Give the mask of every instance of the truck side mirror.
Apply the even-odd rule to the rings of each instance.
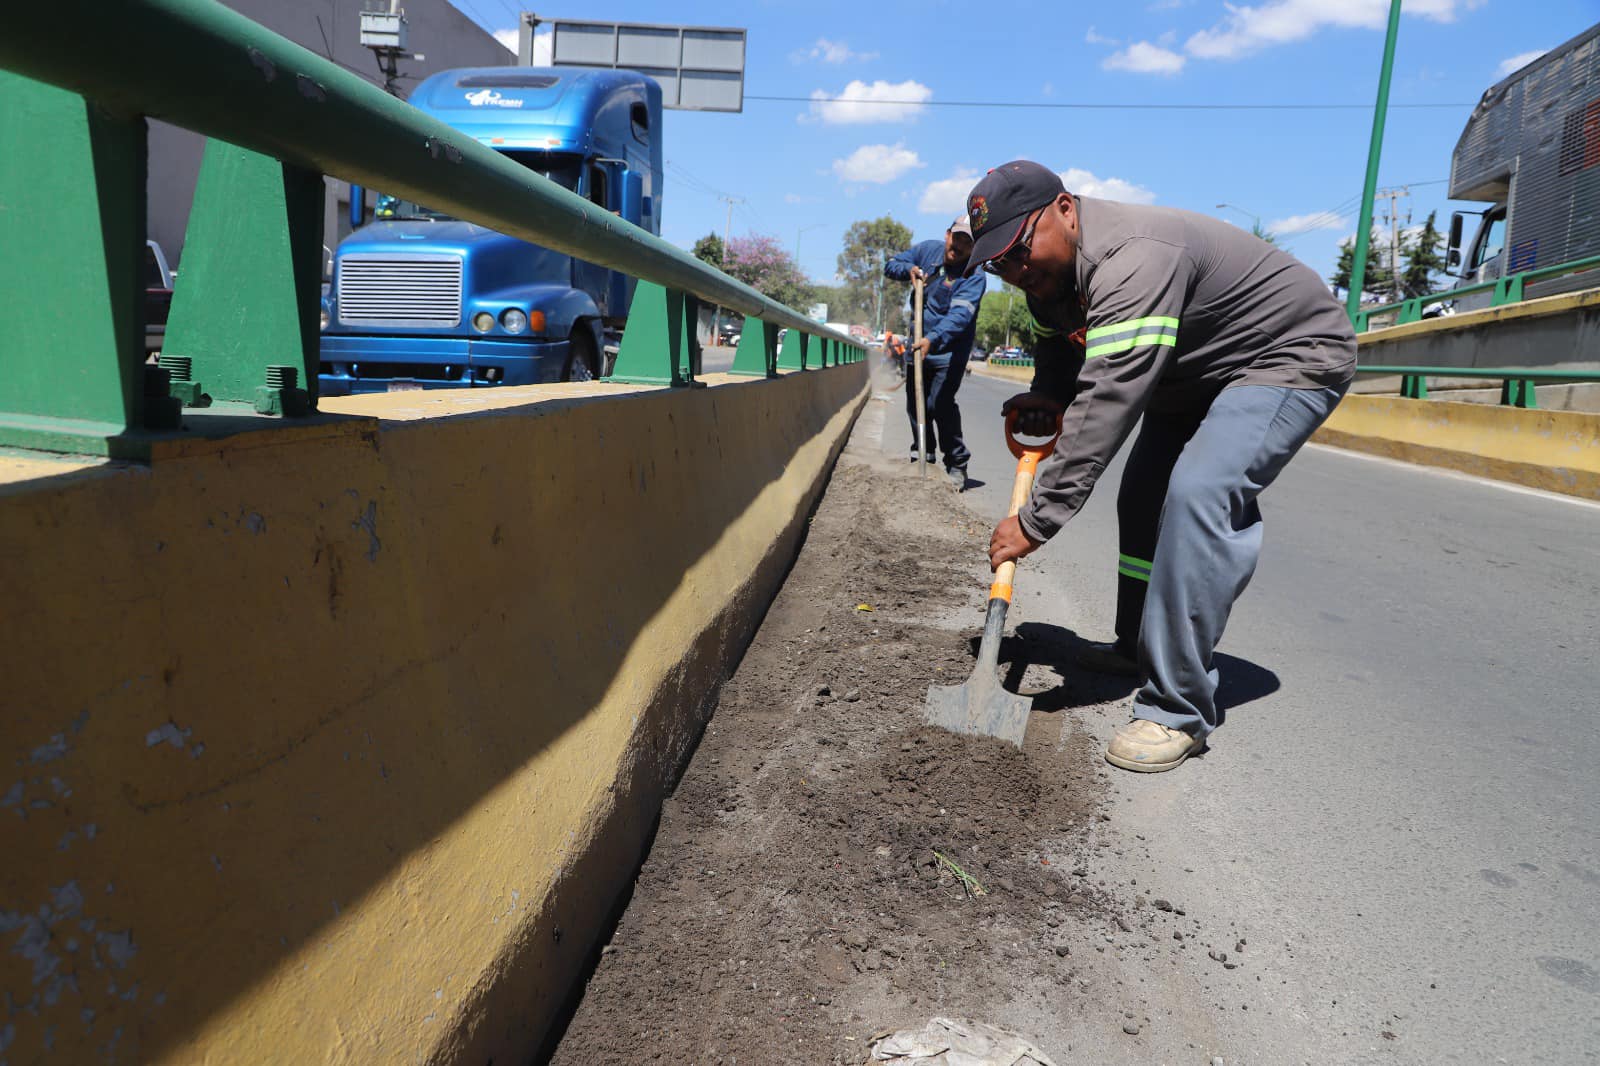
[[[622,177],[622,194],[621,211],[623,219],[635,225],[642,225],[644,196],[642,175],[632,170],[624,170]]]
[[[1446,260],[1446,271],[1455,270],[1461,264],[1461,254],[1460,247],[1463,234],[1464,217],[1462,212],[1456,212],[1452,214],[1447,243]]]
[[[350,187],[349,208],[349,218],[351,229],[359,229],[365,222],[365,191],[363,187],[352,183]]]

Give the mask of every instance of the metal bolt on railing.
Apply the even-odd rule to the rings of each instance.
[[[192,358],[187,356],[171,355],[163,353],[158,358],[159,365],[168,372],[171,380],[170,395],[178,399],[184,407],[202,407],[207,401],[200,384],[192,379]]]
[[[298,367],[284,365],[270,365],[265,368],[266,384],[256,388],[254,406],[257,414],[292,417],[308,414],[310,409],[309,398],[304,390],[297,388],[298,378]]]

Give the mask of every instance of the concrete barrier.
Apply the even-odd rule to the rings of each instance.
[[[1445,401],[1348,395],[1312,440],[1345,448],[1427,464],[1590,499],[1600,499],[1600,415],[1580,412],[1548,411]]]
[[[1035,370],[1031,367],[1007,366],[996,366],[984,361],[969,364],[974,372],[986,376],[1021,382],[1026,385],[1032,382]]]
[[[5,730],[0,752],[0,1061],[29,1062],[341,1063],[527,1061],[544,1037],[638,859],[663,795],[781,579],[865,391],[865,363],[763,381],[723,379],[711,389],[642,391],[615,386],[395,394],[338,401],[344,416],[239,438],[177,445],[149,467],[14,457],[0,464],[0,591],[9,625],[0,653]]]
[[[1359,360],[1363,365],[1424,366],[1465,369],[1510,367],[1594,370],[1600,362],[1600,290],[1588,290],[1368,331],[1358,336]],[[1351,391],[1364,394],[1397,393],[1401,384],[1399,376],[1371,374],[1359,376]],[[1428,379],[1429,388],[1465,388],[1479,383],[1443,377]]]

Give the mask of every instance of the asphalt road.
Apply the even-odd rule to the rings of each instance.
[[[1086,766],[1111,784],[1119,846],[1102,853],[1096,874],[1186,904],[1190,913],[1248,940],[1251,966],[1224,972],[1199,954],[1161,973],[1129,973],[1176,1007],[1170,1027],[1125,1061],[1260,1063],[1595,1063],[1600,1059],[1600,506],[1311,445],[1263,496],[1267,542],[1256,578],[1234,612],[1219,659],[1231,708],[1208,753],[1169,774],[1139,775]],[[1120,461],[1106,475],[1084,512],[1052,543],[1023,563],[1013,621],[1061,626],[1093,640],[1110,636],[1115,590],[1115,497]],[[964,499],[988,520],[1003,514],[1015,465],[1000,439],[999,404],[1021,385],[970,375],[961,393],[976,485]],[[1127,716],[1125,702],[1070,711],[1074,721],[1103,740]],[[885,452],[905,455],[909,438],[896,391],[884,433]]]

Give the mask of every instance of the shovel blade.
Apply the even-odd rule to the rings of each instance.
[[[967,683],[956,686],[934,686],[929,691],[925,707],[925,719],[928,723],[959,734],[993,736],[1022,747],[1032,699],[1011,693],[1002,687],[992,669],[981,665]]]

